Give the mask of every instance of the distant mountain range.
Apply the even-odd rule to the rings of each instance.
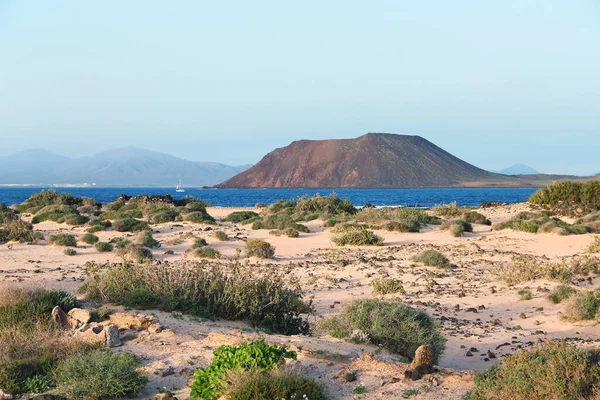
[[[354,139],[318,140],[301,140],[267,154],[258,164],[217,186],[222,188],[243,187],[258,187],[279,188],[302,187],[310,188],[327,187],[362,187],[366,188],[389,187],[447,187],[470,186],[503,186],[516,185],[514,178],[480,169],[458,158],[419,136],[413,136],[382,133],[369,133]]]
[[[103,186],[171,187],[176,185],[180,178],[183,186],[211,186],[223,181],[247,169],[251,165],[232,166],[211,162],[193,162],[165,154],[134,147],[127,147],[102,152],[89,157],[71,159],[40,149],[27,150],[8,156],[0,157],[0,184],[38,184],[42,185],[59,184],[94,184]]]
[[[493,172],[498,173],[506,175],[532,175],[539,174],[541,173],[537,171],[531,167],[523,164],[515,164],[510,167],[503,169],[499,171],[490,171]]]

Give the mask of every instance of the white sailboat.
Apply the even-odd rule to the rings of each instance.
[[[186,191],[182,188],[181,184],[181,180],[180,178],[176,186],[176,192],[181,193],[185,192]]]

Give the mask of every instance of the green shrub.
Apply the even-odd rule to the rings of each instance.
[[[521,289],[523,290],[519,290],[518,293],[521,297],[521,300],[531,300],[533,297],[531,290],[525,289]]]
[[[77,299],[71,294],[67,292],[59,290],[32,290],[28,291],[20,291],[18,301],[13,304],[4,305],[0,305],[0,328],[7,328],[31,324],[35,324],[39,319],[51,320],[50,316],[52,309],[56,306],[61,307],[66,313],[77,305]]]
[[[600,368],[598,353],[576,348],[557,341],[550,341],[539,345],[536,349],[528,351],[522,350],[504,358],[502,364],[490,368],[475,378],[475,389],[467,396],[467,400],[494,400],[517,399],[539,400],[556,399],[591,399],[600,387]]]
[[[98,236],[95,235],[91,233],[87,233],[81,237],[81,241],[88,244],[94,244],[98,242],[99,240]]]
[[[307,333],[308,324],[301,315],[312,312],[312,305],[302,301],[302,293],[299,288],[287,289],[278,276],[271,276],[267,279],[254,277],[255,271],[233,264],[230,270],[222,266],[213,265],[204,269],[201,264],[188,268],[180,266],[175,268],[162,264],[154,265],[150,268],[134,264],[108,264],[103,269],[98,266],[90,267],[83,289],[91,301],[120,304],[137,308],[153,308],[169,311],[180,311],[191,315],[209,318],[222,318],[228,320],[244,320],[253,326],[258,326],[270,331],[286,334]]]
[[[92,233],[98,232],[101,231],[105,231],[107,228],[112,226],[111,222],[108,220],[105,221],[98,219],[89,222],[88,225],[91,227],[87,229],[87,232]]]
[[[500,223],[494,224],[494,230],[501,230],[509,228],[514,230],[532,233],[545,232],[558,233],[562,235],[577,234],[584,234],[592,231],[589,227],[579,224],[569,224],[555,217],[550,217],[546,214],[525,212],[518,213],[518,215],[507,221]]]
[[[216,231],[213,233],[213,237],[220,241],[226,241],[228,240],[228,236],[225,232],[221,231]]]
[[[108,242],[113,245],[114,245],[115,248],[119,249],[123,249],[129,245],[130,243],[130,241],[124,237],[114,237]]]
[[[420,255],[413,258],[414,261],[423,263],[426,266],[430,266],[442,268],[450,268],[450,263],[448,258],[438,251],[431,249],[423,251]]]
[[[317,194],[311,197],[300,197],[297,201],[295,207],[295,211],[301,213],[315,213],[333,215],[347,214],[351,215],[356,213],[357,211],[350,200],[343,200],[338,198],[336,194],[332,194],[328,196],[321,196]]]
[[[411,232],[420,232],[421,224],[417,221],[391,221],[384,225],[385,229],[389,231],[394,231],[406,233]]]
[[[260,217],[257,213],[250,211],[236,211],[238,212],[233,212],[228,215],[222,219],[223,222],[244,223],[248,223],[253,222]]]
[[[345,332],[362,331],[375,343],[382,345],[390,351],[412,359],[417,348],[422,345],[431,345],[433,352],[433,362],[436,363],[444,349],[445,340],[440,331],[440,324],[423,311],[411,308],[399,302],[374,299],[366,299],[364,300],[356,300],[344,307],[339,318],[339,322],[329,325],[335,328],[337,334],[341,333],[340,324],[346,327]]]
[[[575,181],[560,181],[539,190],[530,197],[529,202],[549,209],[557,209],[561,211],[574,211],[576,214],[578,209],[588,210],[600,208],[600,180],[591,180],[584,183]]]
[[[203,247],[208,245],[207,241],[203,238],[196,238],[192,247],[192,249],[195,249]]]
[[[248,343],[244,343],[236,347],[225,345],[218,347],[213,353],[215,357],[212,363],[205,369],[201,368],[196,371],[194,375],[194,381],[191,386],[191,398],[197,400],[203,400],[216,399],[220,397],[222,391],[223,381],[231,370],[247,370],[262,371],[275,368],[285,363],[285,358],[289,358],[296,359],[296,353],[292,351],[288,351],[285,346],[279,347],[274,345],[270,346],[264,343],[264,339],[260,339],[256,341]]]
[[[201,223],[214,225],[215,223],[214,218],[212,217],[204,211],[205,212],[198,211],[194,211],[196,212],[191,212],[185,215],[185,220],[194,223]]]
[[[124,249],[124,254],[131,259],[136,261],[139,263],[144,263],[153,260],[153,255],[150,249],[147,248],[140,245],[130,245]]]
[[[145,231],[141,233],[140,233],[137,239],[137,244],[149,248],[159,248],[160,246],[160,242],[156,240],[152,237],[152,235],[151,231]]]
[[[483,215],[475,211],[469,211],[463,215],[464,220],[469,223],[474,224],[491,225],[491,221],[488,219]]]
[[[582,291],[573,294],[568,298],[564,314],[564,318],[569,321],[593,320],[598,316],[598,312],[600,308],[600,291]]]
[[[75,250],[71,248],[66,248],[63,253],[68,256],[73,256],[77,254],[76,250]]]
[[[323,385],[308,377],[298,368],[281,367],[266,371],[250,370],[233,370],[228,373],[224,379],[224,387],[223,392],[226,399],[233,400],[264,399],[297,399],[324,400],[328,399]]]
[[[588,246],[587,251],[591,253],[600,253],[600,236],[594,236],[593,243],[592,243]]]
[[[373,293],[382,295],[389,294],[397,293],[406,294],[405,290],[403,286],[402,281],[391,278],[386,278],[381,277],[375,278],[370,283],[373,288]]]
[[[246,249],[247,256],[255,256],[261,258],[269,259],[274,257],[275,252],[275,248],[269,243],[261,239],[251,240],[247,241],[245,245]]]
[[[32,225],[22,220],[18,217],[6,217],[3,224],[0,227],[0,244],[9,241],[17,241],[21,243],[28,243],[33,244],[38,242],[39,240],[43,240],[43,235],[39,232],[33,231]]]
[[[331,318],[325,318],[320,320],[317,325],[318,329],[326,331],[328,335],[335,338],[342,339],[348,337],[350,334],[348,326],[338,318],[333,317]]]
[[[358,246],[363,245],[372,245],[381,246],[384,240],[383,238],[375,234],[371,231],[364,229],[358,229],[334,236],[330,239],[337,245],[343,246],[346,245],[354,245]]]
[[[161,210],[152,214],[148,215],[147,219],[149,223],[154,224],[168,223],[169,222],[175,221],[178,215],[177,211],[174,209],[161,209]]]
[[[285,214],[276,214],[272,215],[269,215],[262,219],[254,221],[252,225],[252,230],[265,229],[272,229],[279,230],[294,229],[300,232],[308,233],[309,229],[305,225],[299,224],[293,220],[292,216]]]
[[[378,209],[372,208],[363,208],[355,216],[356,221],[360,223],[365,223],[373,225],[378,225],[389,226],[388,230],[393,230],[413,232],[419,232],[422,225],[427,224],[439,224],[439,218],[427,214],[424,210],[420,209],[405,207],[397,207],[395,208],[386,207]],[[391,223],[399,223],[397,224],[390,224]]]
[[[111,243],[103,242],[99,242],[95,244],[95,249],[99,252],[109,252],[113,251],[113,246]]]
[[[139,232],[143,231],[150,230],[148,224],[144,221],[139,220],[132,218],[127,218],[125,219],[117,220],[112,223],[112,227],[114,231],[123,232]]]
[[[463,216],[467,212],[470,210],[466,207],[459,207],[455,201],[448,204],[441,204],[436,206],[432,208],[433,213],[439,216],[446,218],[458,218]]]
[[[8,207],[3,203],[0,203],[0,225],[5,223],[6,221],[16,217],[16,212],[12,209]]]
[[[53,392],[61,396],[71,399],[85,399],[122,398],[135,395],[146,385],[148,379],[137,369],[141,364],[133,355],[125,353],[121,354],[112,354],[109,349],[97,349],[67,359],[58,363],[51,373],[56,386]]]
[[[196,257],[214,259],[219,258],[220,254],[221,253],[217,250],[213,248],[206,246],[198,248],[193,252]]]
[[[299,233],[296,229],[290,228],[288,228],[285,232],[288,237],[293,238],[297,238],[299,237]]]
[[[77,246],[77,242],[74,236],[70,234],[62,233],[58,233],[60,234],[50,235],[49,238],[49,243],[59,246],[64,246],[75,247]]]
[[[458,224],[454,224],[451,229],[451,232],[454,237],[463,237],[464,235],[465,229],[464,225]]]
[[[554,288],[554,289],[547,297],[553,304],[557,304],[570,297],[574,294],[577,293],[577,289],[569,285],[561,284]]]

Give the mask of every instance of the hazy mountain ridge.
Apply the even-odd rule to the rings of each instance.
[[[510,186],[514,178],[486,171],[461,160],[432,143],[418,136],[399,135],[383,133],[370,133],[354,139],[306,140],[296,141],[285,147],[277,149],[268,154],[254,166],[217,186],[222,188],[245,187],[265,187],[280,188],[303,187],[363,187],[367,188],[384,187],[447,187],[470,186]]]
[[[211,186],[227,179],[245,170],[250,166],[231,166],[214,162],[195,162],[182,159],[166,154],[133,147],[127,147],[106,151],[90,156],[72,159],[40,149],[25,150],[8,156],[0,157],[0,184],[55,184],[94,183],[99,186],[133,186],[164,187],[175,186],[179,178],[184,186]]]
[[[511,166],[498,171],[490,171],[492,172],[507,175],[536,175],[541,173],[530,166],[523,164],[518,163]]]

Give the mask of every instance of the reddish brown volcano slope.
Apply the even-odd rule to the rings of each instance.
[[[375,133],[370,133],[355,139],[327,140],[301,140],[267,154],[258,164],[217,186],[224,188],[269,188],[316,187],[320,188],[333,187],[438,187],[498,185],[503,186],[507,184],[508,177],[488,172],[478,168],[461,160],[419,136],[415,136]]]

